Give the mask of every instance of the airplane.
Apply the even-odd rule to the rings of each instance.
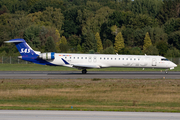
[[[115,55],[109,54],[84,54],[64,53],[60,53],[50,52],[42,53],[39,51],[35,51],[28,45],[24,39],[20,38],[16,39],[12,39],[8,41],[5,41],[5,43],[14,43],[16,46],[21,55],[22,56],[18,56],[18,58],[26,61],[32,62],[37,64],[53,66],[64,66],[74,68],[78,68],[76,69],[82,70],[82,74],[86,74],[88,69],[98,68],[98,69],[102,68],[115,67],[120,67],[127,68],[125,67],[134,68],[158,68],[169,69],[171,70],[175,68],[173,67],[177,67],[177,65],[166,58],[162,56],[158,56],[144,55],[123,55],[113,54]],[[167,72],[168,71],[164,72],[167,73]]]

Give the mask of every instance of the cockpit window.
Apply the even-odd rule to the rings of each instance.
[[[164,58],[162,58],[161,61],[170,61],[168,59]]]

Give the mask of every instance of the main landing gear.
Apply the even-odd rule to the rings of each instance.
[[[165,72],[165,74],[168,74],[168,69],[166,69]]]
[[[82,71],[82,74],[86,74],[87,72],[86,68],[85,70],[84,68]]]

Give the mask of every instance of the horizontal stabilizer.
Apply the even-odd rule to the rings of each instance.
[[[8,41],[4,41],[4,43],[17,43],[26,42],[23,40],[12,40]]]

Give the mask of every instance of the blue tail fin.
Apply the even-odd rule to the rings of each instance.
[[[14,39],[7,41],[4,42],[7,43],[14,43],[16,46],[22,57],[23,56],[37,56],[36,52],[28,45],[24,39],[18,38],[19,39]]]

